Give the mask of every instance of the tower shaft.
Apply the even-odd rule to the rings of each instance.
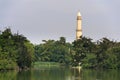
[[[82,35],[82,19],[80,13],[81,12],[78,12],[77,19],[77,23],[76,36],[76,40],[80,39],[80,38]]]

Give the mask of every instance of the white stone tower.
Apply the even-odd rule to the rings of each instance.
[[[76,40],[80,39],[80,36],[82,36],[82,20],[80,12],[78,12],[77,17],[77,23],[76,36]]]

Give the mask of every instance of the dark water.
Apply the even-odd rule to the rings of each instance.
[[[22,72],[12,71],[0,72],[0,80],[120,80],[120,70],[87,70],[83,69],[85,70],[82,69],[80,72],[78,69],[60,68],[43,68],[41,69],[34,69],[27,71],[20,71]]]

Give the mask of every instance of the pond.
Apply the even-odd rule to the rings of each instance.
[[[69,68],[40,68],[38,69],[33,69],[26,71],[19,71],[21,72],[13,71],[3,71],[5,72],[1,71],[0,74],[0,80],[120,80],[120,70],[93,70],[83,69],[81,70]]]

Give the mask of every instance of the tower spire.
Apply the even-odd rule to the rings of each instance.
[[[82,13],[78,12],[77,16],[81,16],[81,14]]]

